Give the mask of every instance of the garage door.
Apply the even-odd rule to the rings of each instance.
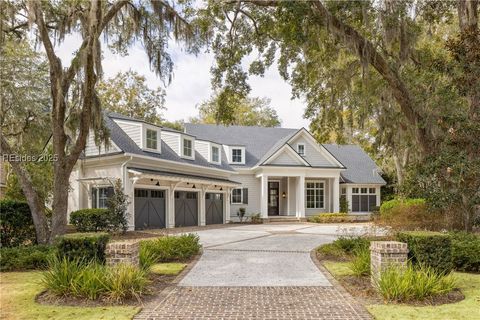
[[[223,194],[219,193],[206,193],[206,198],[205,202],[206,208],[206,224],[222,224],[224,220],[223,211]]]
[[[135,195],[134,201],[135,219],[135,229],[165,228],[165,191],[161,190],[141,189],[135,189],[134,195]]]
[[[197,192],[189,192],[175,191],[175,227],[194,226],[198,226],[198,207]]]

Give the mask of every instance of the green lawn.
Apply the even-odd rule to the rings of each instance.
[[[100,319],[104,320],[111,319],[119,320],[124,319],[131,319],[141,308],[131,306],[105,307],[81,307],[59,306],[52,306],[37,304],[34,300],[36,295],[42,291],[41,278],[41,272],[9,272],[0,274],[0,293],[1,319],[31,320],[54,319],[62,320],[64,319],[87,320],[93,320]]]
[[[436,306],[423,306],[419,307],[402,304],[391,304],[373,305],[367,306],[368,311],[378,320],[448,320],[480,319],[480,274],[459,273],[455,273],[459,287],[466,298],[458,303],[447,304]],[[324,265],[333,276],[340,277],[349,275],[353,275],[348,267],[348,262],[344,262],[324,261]]]
[[[151,272],[161,275],[176,275],[180,273],[180,272],[188,265],[184,263],[158,263],[160,264],[156,264],[151,267]]]

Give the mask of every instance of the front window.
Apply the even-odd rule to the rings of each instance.
[[[306,182],[306,207],[309,209],[320,209],[324,208],[324,183],[322,182]]]
[[[192,157],[192,140],[188,139],[184,139],[183,142],[183,155],[186,157]]]
[[[92,208],[107,208],[108,206],[108,199],[113,193],[113,188],[111,187],[102,187],[98,188],[93,188],[92,191]]]
[[[238,188],[240,189],[233,189],[232,192],[232,204],[242,204],[242,189]]]
[[[298,144],[297,146],[297,150],[299,155],[304,156],[305,154],[305,145],[303,144]]]
[[[235,163],[242,163],[242,149],[232,149],[232,162]]]
[[[146,144],[147,148],[152,149],[157,149],[157,132],[156,130],[148,129],[146,131]]]
[[[216,163],[220,162],[219,149],[218,147],[214,146],[212,146],[212,162],[218,162]]]

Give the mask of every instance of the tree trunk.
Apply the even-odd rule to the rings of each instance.
[[[19,179],[20,184],[27,200],[32,216],[36,232],[36,236],[38,244],[45,244],[49,242],[49,235],[48,220],[46,216],[44,203],[34,188],[30,176],[28,172],[21,162],[11,161],[10,163],[15,173]],[[2,135],[1,140],[1,154],[14,154],[8,143]]]

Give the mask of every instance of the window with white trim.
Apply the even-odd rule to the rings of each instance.
[[[217,163],[221,162],[220,161],[220,151],[219,147],[215,146],[212,146],[211,149],[211,161]]]
[[[360,188],[356,187],[352,189],[352,193],[351,204],[352,212],[371,212],[378,205],[377,200],[377,188],[373,187],[362,187]]]
[[[239,148],[232,148],[232,163],[243,163],[243,149]]]
[[[148,149],[152,149],[157,150],[158,148],[158,143],[157,130],[147,129],[146,130],[146,146]]]
[[[184,138],[183,141],[183,156],[186,157],[193,157],[193,141],[190,139]]]
[[[231,203],[234,204],[243,204],[243,189],[239,188],[237,188],[232,190],[232,196]]]
[[[96,187],[92,188],[92,208],[107,208],[108,206],[108,198],[112,196],[114,191],[113,192],[113,187]]]
[[[324,182],[313,181],[311,182],[307,182],[305,183],[306,201],[306,208],[309,209],[323,209],[325,204],[324,202],[325,198],[325,191]]]
[[[299,144],[301,143],[297,144],[297,151],[299,155],[304,156],[305,154],[305,144]]]

